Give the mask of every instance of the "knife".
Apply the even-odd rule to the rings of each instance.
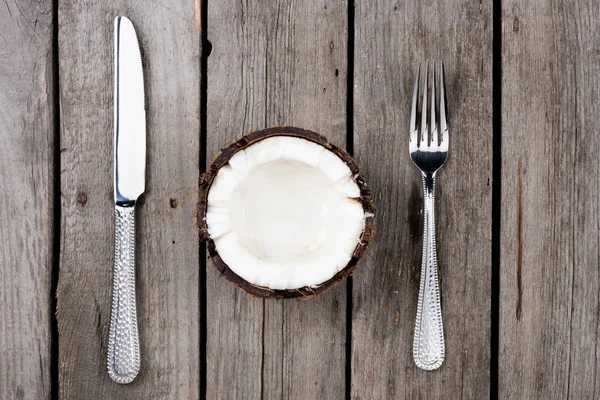
[[[136,305],[135,282],[135,211],[136,201],[145,189],[146,137],[146,121],[144,101],[144,84],[141,55],[135,30],[130,20],[123,16],[117,16],[114,21],[114,64],[114,187],[115,211],[115,258],[114,262],[110,326],[109,331],[107,368],[110,378],[117,383],[125,384],[134,381],[140,370],[140,349]]]

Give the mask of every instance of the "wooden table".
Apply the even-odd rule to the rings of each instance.
[[[90,0],[7,0],[0,4],[0,393],[1,399],[349,399],[484,399],[600,399],[598,356],[600,277],[600,161],[600,4],[597,0],[537,1],[433,0],[298,1],[168,0],[98,2]],[[250,130],[284,124],[316,130],[355,155],[373,190],[378,214],[376,238],[352,279],[309,301],[265,301],[252,298],[220,277],[208,260],[193,220],[199,176],[219,149]],[[138,215],[138,294],[143,369],[136,382],[125,387],[112,383],[105,370],[113,244],[112,141],[113,18],[119,13],[130,17],[139,32],[147,85],[148,137],[147,190]],[[408,119],[416,63],[427,58],[445,59],[451,122],[451,155],[439,177],[437,230],[447,351],[441,370],[422,372],[413,365],[411,352],[421,253],[421,180],[408,155]]]

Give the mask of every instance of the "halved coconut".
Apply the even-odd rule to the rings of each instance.
[[[207,241],[209,253],[217,269],[228,279],[254,295],[265,298],[281,298],[308,297],[322,292],[352,273],[358,260],[364,253],[374,233],[374,211],[370,191],[353,158],[343,150],[329,143],[323,136],[310,131],[289,127],[276,127],[250,133],[232,144],[218,155],[200,181],[200,194],[197,209],[197,220],[203,239]]]

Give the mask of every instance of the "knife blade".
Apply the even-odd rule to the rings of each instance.
[[[144,82],[141,55],[136,33],[131,21],[125,17],[120,16],[115,18],[115,65],[114,98],[114,120],[115,164],[114,178],[115,182],[115,203],[119,205],[126,205],[137,200],[145,188],[146,138],[146,121],[144,99]]]
[[[114,21],[114,189],[115,211],[115,256],[113,272],[112,298],[107,360],[108,374],[113,381],[123,384],[133,382],[140,370],[140,351],[135,288],[135,210],[136,202],[145,189],[146,139],[146,124],[143,69],[140,50],[136,32],[130,20],[123,16],[117,16]]]

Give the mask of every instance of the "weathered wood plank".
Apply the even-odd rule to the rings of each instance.
[[[294,125],[318,131],[340,146],[345,146],[346,122],[347,2],[273,0],[264,2],[209,1],[208,38],[214,46],[208,62],[208,156],[213,157],[220,148],[249,131],[273,125]],[[346,290],[343,284],[318,298],[305,301],[263,301],[251,298],[225,280],[209,265],[207,281],[207,318],[208,322],[207,353],[207,398],[285,398],[318,398],[335,399],[344,397],[344,363]]]
[[[51,326],[51,272],[52,266],[54,166],[54,113],[52,33],[52,1],[33,2],[13,1],[0,4],[0,222],[0,367],[0,397],[8,399],[49,399],[51,392],[50,366]]]
[[[489,396],[491,277],[491,202],[492,122],[491,118],[492,58],[492,3],[455,0],[422,2],[415,0],[403,2],[385,0],[374,2],[356,2],[355,21],[355,154],[373,190],[377,211],[377,232],[364,264],[356,271],[353,290],[352,377],[351,396],[356,399],[427,398],[483,398]],[[451,130],[449,159],[438,175],[437,198],[437,231],[447,358],[441,369],[433,372],[420,371],[412,361],[412,346],[421,261],[422,227],[422,187],[419,172],[410,161],[408,147],[408,129],[412,95],[417,63],[440,57],[445,62]]]
[[[195,398],[199,397],[199,274],[198,235],[192,217],[196,199],[199,170],[199,135],[200,23],[199,6],[189,1],[173,1],[166,3],[151,1],[97,3],[93,1],[61,1],[59,5],[59,38],[61,121],[61,174],[63,223],[58,294],[58,320],[60,336],[60,398],[79,399],[88,397],[136,399]],[[106,373],[106,347],[110,309],[110,283],[113,260],[113,106],[113,18],[120,14],[129,16],[136,28],[142,49],[147,99],[147,189],[138,211],[137,251],[138,290],[137,294],[143,371],[131,385],[123,386],[113,383]]]
[[[232,141],[249,131],[264,126],[266,78],[265,70],[266,26],[265,18],[255,11],[247,9],[255,3],[224,1],[209,1],[208,6],[207,35],[212,47],[207,67],[207,155],[209,160]],[[261,377],[262,359],[263,301],[250,297],[220,276],[208,259],[206,279],[207,311],[206,364],[207,368],[207,399],[261,399]]]
[[[599,173],[600,129],[598,125],[600,86],[600,5],[594,0],[563,2],[550,0],[528,3],[509,1],[503,2],[502,216],[501,233],[501,287],[499,381],[499,398],[599,398],[598,352],[599,240]]]

